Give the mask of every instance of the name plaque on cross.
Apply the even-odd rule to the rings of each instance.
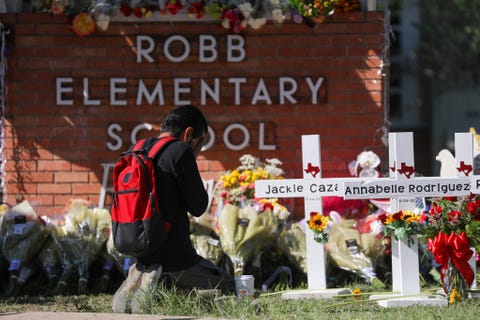
[[[345,181],[343,187],[344,199],[360,199],[387,198],[403,196],[404,197],[423,197],[446,196],[465,196],[471,193],[472,181],[468,178],[452,178],[448,177],[444,178],[436,177],[421,177],[410,180],[398,180],[389,178],[383,179],[377,179],[370,181]]]
[[[471,192],[475,194],[480,194],[480,175],[473,175],[471,179]]]
[[[324,178],[320,179],[293,179],[271,180],[257,180],[255,183],[255,195],[258,197],[272,197],[285,198],[304,197],[308,196],[312,197],[319,196],[331,196],[340,194],[343,187],[343,179],[339,178]]]

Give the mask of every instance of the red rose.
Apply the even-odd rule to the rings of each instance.
[[[453,202],[458,200],[458,198],[453,196],[449,196],[447,197],[443,197],[443,199],[450,201],[452,201]]]
[[[384,212],[382,212],[382,213],[378,215],[378,219],[383,223],[385,223],[385,222],[387,219],[387,214]]]
[[[441,214],[443,209],[442,207],[434,203],[430,209],[429,212],[429,214],[435,217]]]
[[[397,212],[392,215],[392,219],[393,221],[397,221],[402,219],[402,211],[399,211]]]
[[[452,211],[448,213],[448,216],[449,222],[454,223],[458,222],[459,221],[462,214],[462,212],[460,211]]]
[[[121,6],[120,11],[126,16],[130,16],[132,14],[133,10],[128,4],[125,4]]]

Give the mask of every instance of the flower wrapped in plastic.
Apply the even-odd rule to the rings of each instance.
[[[113,264],[122,275],[126,278],[126,277],[131,266],[136,262],[136,258],[126,255],[122,254],[115,248],[112,235],[110,235],[107,241],[106,246],[106,251],[105,251],[107,255],[106,260],[111,259]]]
[[[9,296],[18,294],[28,278],[32,275],[35,267],[31,262],[43,245],[48,236],[48,232],[33,208],[26,200],[8,210],[3,219],[1,229],[1,234],[3,235],[2,246],[2,251],[9,263],[10,279],[6,294]]]
[[[64,293],[69,282],[76,270],[78,274],[78,292],[82,294],[86,293],[88,281],[88,271],[89,267],[105,244],[108,239],[110,231],[110,217],[108,211],[103,209],[97,209],[90,210],[85,202],[80,200],[75,200],[70,203],[70,207],[65,216],[65,224],[56,228],[53,233],[56,241],[59,245],[62,259],[63,272],[55,290],[59,293]]]
[[[236,275],[243,274],[245,265],[250,259],[275,242],[275,237],[279,234],[281,229],[284,225],[274,213],[273,207],[262,205],[255,206],[250,204],[242,208],[227,203],[221,210],[218,223],[221,243],[224,252],[228,255],[232,262],[234,267],[234,272]]]
[[[283,233],[277,238],[277,243],[280,250],[284,253],[291,263],[304,273],[307,274],[306,246],[305,223],[299,222],[293,222],[286,226]]]
[[[361,234],[355,227],[357,221],[350,219],[343,220],[339,217],[331,219],[335,221],[335,222],[331,224],[331,228],[329,232],[329,238],[326,247],[329,256],[334,264],[340,268],[354,273],[367,280],[370,284],[378,288],[382,288],[386,286],[384,284],[376,275],[371,258],[367,256],[365,252],[370,249],[364,247],[363,237],[367,236],[367,234]]]
[[[432,253],[437,263],[440,263],[440,271],[441,281],[445,292],[449,298],[449,303],[454,303],[467,295],[467,290],[473,282],[474,278],[474,271],[469,264],[469,260],[473,254],[472,247],[480,248],[480,195],[471,195],[464,197],[458,197],[438,198],[434,199],[426,218],[427,223],[424,230],[424,234],[428,241],[428,248]]]
[[[196,222],[191,222],[191,236],[190,236],[193,245],[199,255],[217,265],[220,265],[224,259],[225,254],[222,248],[219,236],[214,230],[203,224]]]
[[[275,233],[279,233],[285,226],[285,222],[291,213],[275,199],[255,199],[255,180],[278,179],[283,178],[283,170],[278,166],[282,164],[278,159],[266,159],[264,163],[257,158],[247,154],[239,158],[241,164],[236,169],[228,171],[220,177],[219,195],[222,201],[219,203],[218,230],[223,251],[228,255],[234,266],[235,274],[241,274],[246,263],[251,257],[267,247],[272,241]]]
[[[49,235],[43,246],[39,251],[37,255],[42,271],[44,272],[48,280],[49,285],[49,289],[51,291],[58,281],[61,271],[61,259],[58,245],[57,244],[53,235],[54,230],[56,227],[56,222],[52,220],[48,217],[42,217],[42,220],[45,221],[47,230],[49,231]]]
[[[125,278],[127,277],[130,267],[136,262],[136,258],[126,255],[122,254],[115,248],[112,233],[109,231],[109,235],[105,245],[105,250],[98,249],[100,250],[100,255],[97,259],[97,261],[101,262],[101,274],[100,279],[97,283],[95,287],[96,292],[99,293],[106,292],[111,281],[112,277],[112,273],[116,270]]]
[[[8,267],[8,262],[5,257],[3,253],[2,244],[3,241],[2,226],[3,219],[10,207],[6,204],[0,204],[0,270],[2,273],[7,271]]]

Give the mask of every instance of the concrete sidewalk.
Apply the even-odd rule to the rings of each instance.
[[[100,313],[60,312],[26,312],[24,313],[0,313],[0,320],[88,320],[92,319],[101,320],[222,320],[218,318],[205,318],[186,316],[165,316],[159,315],[135,314]]]

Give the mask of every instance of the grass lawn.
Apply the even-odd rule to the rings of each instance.
[[[344,295],[329,299],[317,299],[287,300],[281,298],[281,292],[261,293],[257,291],[255,300],[242,300],[232,296],[213,296],[197,295],[195,291],[190,292],[159,288],[150,294],[144,296],[141,305],[142,313],[176,316],[187,316],[238,319],[329,319],[354,319],[358,320],[387,319],[404,320],[419,319],[479,319],[480,311],[480,300],[476,298],[465,299],[447,306],[415,306],[392,308],[380,307],[377,302],[368,299],[369,287],[358,287],[362,293],[355,295]],[[13,312],[37,311],[110,313],[112,294],[94,294],[90,295],[21,295],[15,299],[2,297],[0,301],[0,313]],[[435,293],[438,288],[431,288],[424,293]]]

